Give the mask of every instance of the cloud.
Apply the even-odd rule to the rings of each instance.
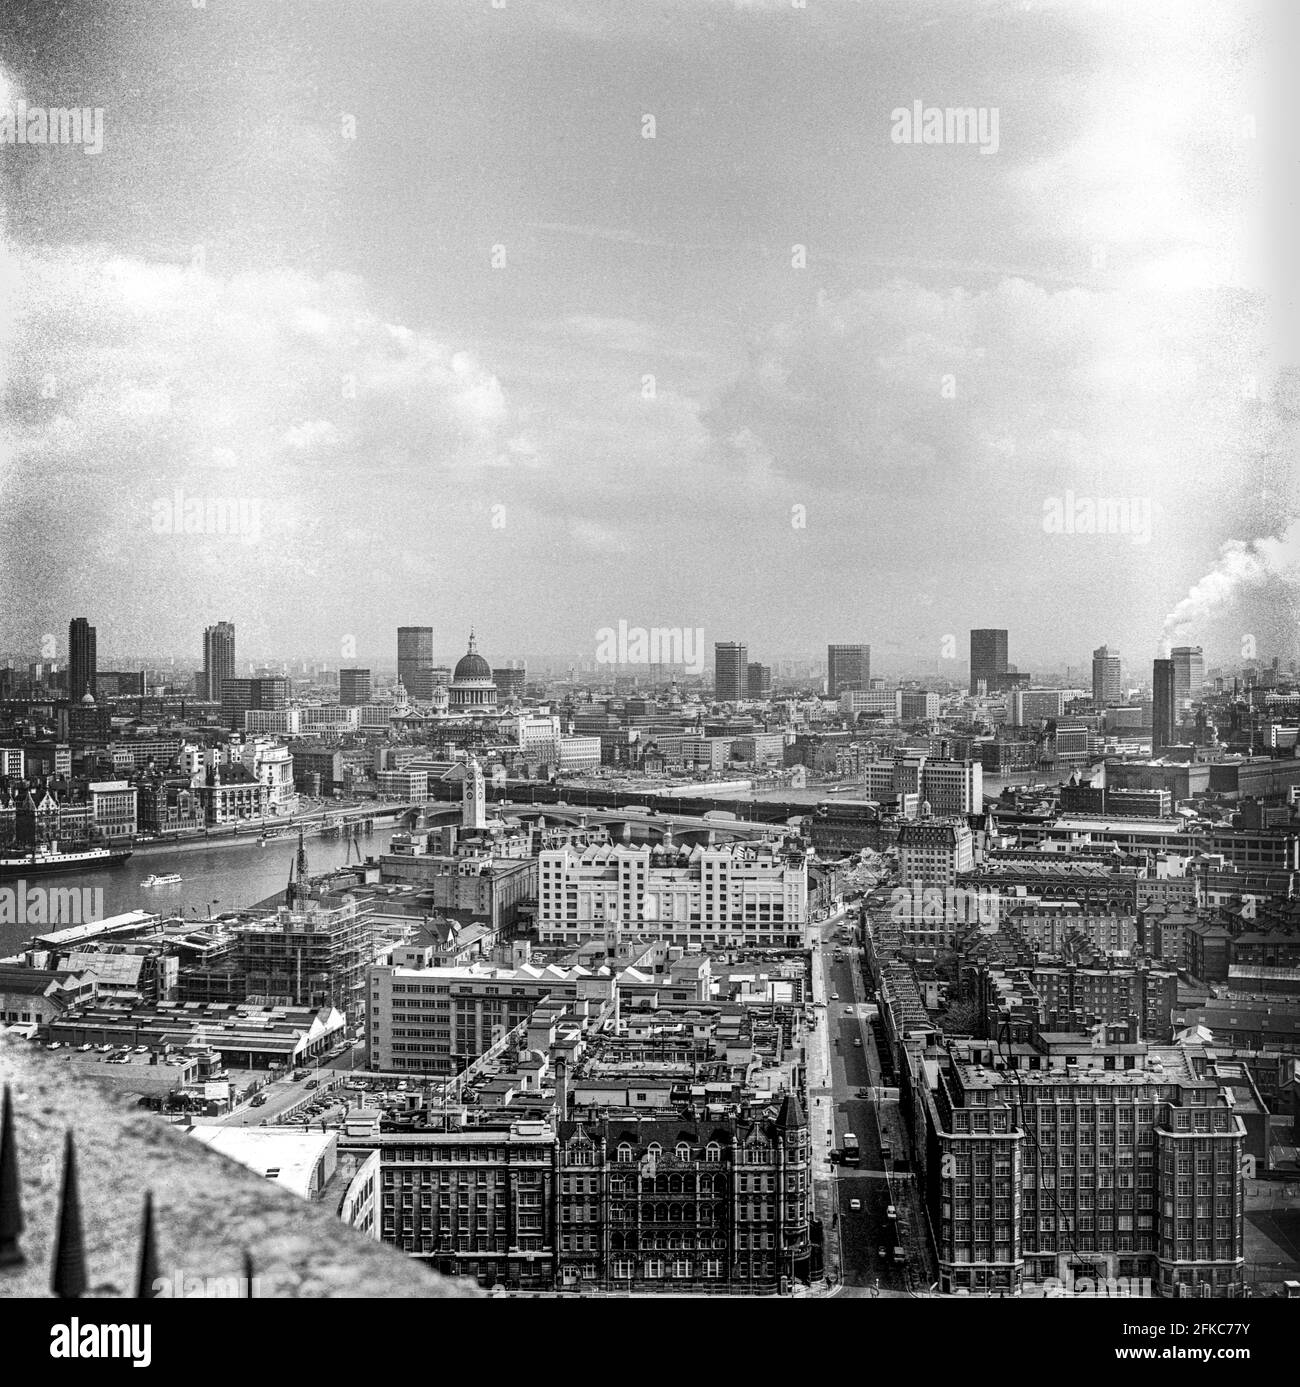
[[[458,474],[515,465],[544,467],[500,381],[473,351],[388,319],[356,277],[275,269],[220,276],[106,252],[98,248],[18,250],[4,245],[14,311],[6,360],[10,447],[0,466],[0,582],[12,613],[57,607],[81,581],[76,570],[101,558],[124,584],[124,599],[143,598],[156,579],[149,569],[166,556],[178,561],[168,579],[178,610],[202,608],[228,554],[223,536],[184,534],[161,541],[148,522],[155,502],[181,488],[186,496],[255,498],[263,508],[262,543],[240,553],[238,566],[219,579],[254,593],[278,588],[319,562],[336,519],[315,498],[323,474],[332,477],[355,512],[377,507],[412,516]],[[40,535],[43,552],[78,556],[54,574],[33,563],[21,531]]]

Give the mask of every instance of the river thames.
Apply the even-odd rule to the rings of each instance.
[[[297,846],[296,837],[285,837],[259,848],[254,841],[246,845],[136,854],[117,869],[63,874],[41,874],[27,880],[26,887],[102,889],[104,917],[138,909],[197,920],[222,911],[249,907],[286,887]],[[377,825],[373,834],[353,840],[317,837],[306,839],[309,874],[317,875],[358,860],[358,856],[377,856],[387,845],[395,824]],[[13,954],[36,933],[59,926],[0,921],[0,954]],[[179,884],[145,888],[140,883],[149,875],[175,872],[183,878]],[[16,888],[18,881],[11,878],[2,885]]]

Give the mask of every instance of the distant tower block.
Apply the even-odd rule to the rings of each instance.
[[[486,828],[485,787],[483,771],[477,759],[472,757],[468,764],[463,788],[462,811],[462,828],[469,830],[480,830]]]

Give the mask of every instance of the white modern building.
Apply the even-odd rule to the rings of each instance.
[[[560,739],[558,768],[563,772],[569,772],[596,769],[601,765],[601,747],[600,738],[595,736],[569,736]]]
[[[255,737],[244,742],[239,758],[250,775],[267,786],[269,791],[266,812],[277,815],[292,814],[297,810],[299,801],[293,778],[293,757],[288,747],[267,738]]]
[[[526,755],[538,757],[544,764],[558,765],[560,757],[561,724],[559,715],[532,714],[524,713],[512,719],[516,742]]]
[[[661,939],[689,948],[738,946],[800,947],[804,944],[808,912],[807,848],[791,839],[782,844],[673,845],[670,834],[662,846],[604,845],[543,851],[539,857],[538,931],[540,943],[576,943],[594,937],[629,935]]]

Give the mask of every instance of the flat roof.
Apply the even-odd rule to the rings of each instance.
[[[142,928],[159,921],[161,917],[155,913],[142,910],[136,910],[95,921],[33,936],[34,942],[40,945],[59,946],[72,944],[107,934]]]
[[[1127,831],[1139,834],[1186,834],[1189,826],[1180,818],[1156,818],[1122,817],[1114,819],[1099,817],[1073,816],[1061,816],[1054,820],[1048,827],[1082,832],[1097,830],[1108,832]]]
[[[329,1148],[337,1143],[337,1135],[332,1133],[218,1126],[194,1126],[189,1134],[256,1173],[289,1189],[303,1198],[310,1198],[312,1193],[312,1177]]]

